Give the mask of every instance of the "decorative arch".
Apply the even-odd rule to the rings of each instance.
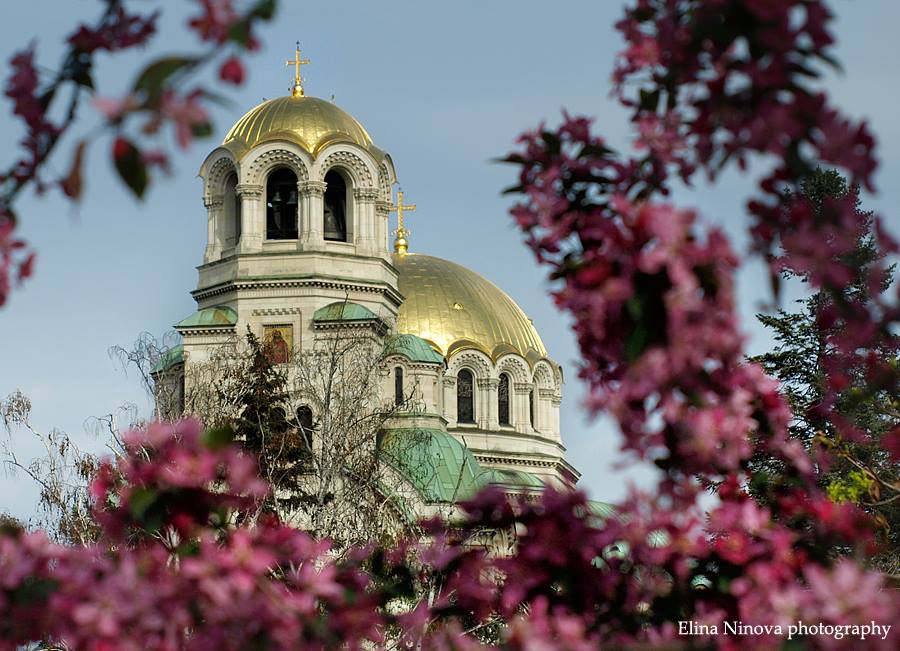
[[[537,388],[550,389],[554,388],[553,371],[549,364],[542,360],[535,365],[533,377]]]
[[[448,362],[448,373],[455,376],[461,368],[467,367],[474,372],[476,379],[481,378],[489,378],[493,376],[493,365],[489,357],[482,352],[472,349],[467,349],[450,355]]]
[[[316,180],[323,181],[327,172],[334,168],[340,168],[350,177],[352,188],[375,188],[374,174],[371,168],[362,157],[352,151],[341,149],[330,153],[315,163],[315,174]]]
[[[206,171],[204,178],[205,182],[205,194],[210,197],[223,194],[225,182],[231,173],[238,174],[237,166],[225,149],[223,149],[218,158],[213,161]]]
[[[299,181],[309,180],[309,167],[307,161],[299,153],[289,150],[284,145],[274,144],[271,149],[263,150],[249,158],[242,167],[243,175],[242,183],[256,185],[264,185],[265,180],[270,172],[277,167],[288,167],[296,174]]]
[[[389,155],[385,155],[385,159],[380,164],[378,172],[378,187],[380,194],[380,198],[385,201],[392,201],[392,188],[394,183],[396,183],[396,176],[393,171],[393,164]]]
[[[508,354],[500,358],[496,363],[496,367],[498,378],[501,373],[508,373],[514,382],[523,383],[530,381],[531,377],[528,365],[525,359],[518,355]]]

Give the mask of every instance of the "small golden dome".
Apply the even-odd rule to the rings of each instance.
[[[223,146],[229,149],[240,160],[246,153],[259,144],[276,140],[286,140],[297,144],[314,157],[326,146],[338,142],[350,142],[367,150],[379,161],[385,153],[373,145],[372,139],[362,125],[348,113],[333,103],[318,98],[306,96],[285,96],[263,102],[246,113],[229,131],[223,142]]]
[[[476,348],[495,359],[506,352],[516,352],[532,362],[548,356],[542,341],[530,320],[516,303],[503,291],[480,275],[462,266],[446,260],[421,254],[395,254],[392,261],[399,273],[399,288],[405,299],[399,310],[397,328],[398,333],[413,334],[429,342],[445,355],[464,348]]]

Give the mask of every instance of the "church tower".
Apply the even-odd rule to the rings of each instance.
[[[198,310],[175,325],[183,344],[168,352],[153,371],[156,379],[177,385],[181,414],[190,367],[201,368],[250,329],[265,345],[271,360],[290,373],[318,343],[362,328],[378,350],[378,400],[397,407],[372,439],[403,482],[402,501],[417,515],[430,515],[489,484],[501,487],[511,495],[536,494],[547,485],[574,487],[580,474],[566,459],[560,428],[563,370],[549,355],[533,323],[513,299],[483,276],[448,260],[411,251],[404,215],[417,209],[399,193],[394,203],[392,187],[398,182],[391,157],[376,146],[360,122],[332,102],[305,95],[300,72],[305,60],[298,49],[289,63],[295,70],[292,94],[262,102],[239,119],[200,168],[209,231],[194,297]],[[294,415],[313,449],[324,413],[316,413],[316,402],[296,393],[284,407],[285,414]],[[389,244],[389,213],[397,212],[396,240]]]
[[[298,47],[292,62],[296,69],[292,94],[263,102],[246,113],[229,131],[222,144],[208,155],[200,170],[208,222],[208,239],[194,295],[199,311],[175,326],[183,337],[186,356],[203,356],[207,347],[221,342],[216,332],[245,333],[247,326],[264,341],[285,340],[288,347],[304,348],[312,334],[313,314],[330,305],[345,301],[360,306],[385,323],[393,323],[402,300],[388,245],[388,218],[395,175],[390,155],[375,146],[362,124],[332,102],[305,95],[299,69],[305,62]]]

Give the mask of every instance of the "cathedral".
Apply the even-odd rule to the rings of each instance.
[[[530,319],[508,295],[484,277],[452,261],[412,251],[403,215],[416,209],[392,190],[399,183],[391,155],[377,146],[360,122],[332,102],[306,95],[299,72],[303,61],[297,49],[292,93],[260,103],[238,120],[199,168],[209,229],[197,286],[192,293],[198,310],[174,326],[183,342],[165,358],[165,368],[181,373],[219,344],[250,329],[266,345],[275,363],[286,363],[294,350],[302,350],[324,333],[365,327],[385,340],[380,385],[384,400],[401,405],[381,439],[386,443],[414,430],[428,435],[396,461],[397,472],[408,477],[410,503],[420,516],[433,512],[435,506],[494,484],[511,494],[537,493],[546,485],[574,487],[580,474],[565,458],[559,418],[563,384],[561,367],[551,359]],[[299,397],[288,409],[312,423],[319,415]],[[399,397],[414,391],[418,398],[406,411]],[[430,471],[417,474],[414,467],[428,458]],[[390,226],[392,212],[397,216],[396,230]]]

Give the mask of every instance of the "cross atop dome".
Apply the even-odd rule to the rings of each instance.
[[[413,212],[416,210],[416,204],[403,204],[403,191],[398,188],[398,194],[397,203],[390,208],[390,212],[397,212],[398,216],[398,227],[394,233],[396,236],[394,247],[395,252],[399,254],[405,254],[408,250],[408,241],[407,237],[411,232],[404,227],[404,211]]]
[[[292,89],[292,96],[296,97],[300,97],[304,96],[303,83],[303,79],[301,75],[301,66],[312,63],[309,59],[305,59],[301,58],[301,52],[299,44],[299,41],[296,41],[295,56],[293,60],[287,60],[286,65],[295,65],[294,82]]]

